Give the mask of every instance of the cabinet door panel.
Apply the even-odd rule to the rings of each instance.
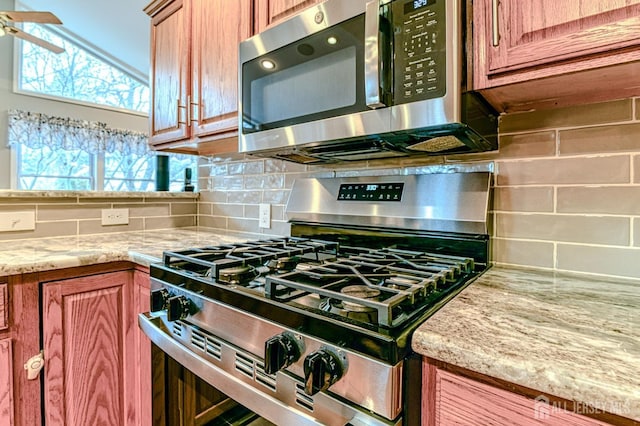
[[[588,55],[606,52],[640,44],[640,0],[543,0],[539,1],[505,0],[485,0],[486,22],[492,24],[484,30],[491,31],[496,24],[493,20],[492,8],[497,4],[498,11],[499,45],[488,47],[488,65],[490,74],[555,62]]]
[[[5,283],[0,283],[0,330],[6,329],[8,326],[8,285]]]
[[[4,339],[0,341],[0,426],[9,426],[13,425],[13,373],[12,362],[11,339]]]
[[[271,0],[268,2],[267,19],[266,26],[270,25],[287,18],[297,13],[322,1],[323,0]]]
[[[189,101],[188,97],[189,73],[189,17],[183,1],[176,1],[152,19],[151,48],[151,88],[152,96],[151,131],[150,140],[151,144],[157,144],[189,138],[189,130],[187,112]]]
[[[134,361],[135,325],[132,314],[130,272],[115,272],[43,284],[43,335],[45,359],[45,416],[47,424],[87,425],[92,424],[124,425],[135,424],[135,365]]]
[[[237,0],[232,2],[225,0],[194,0],[192,4],[192,16],[194,28],[192,60],[193,68],[193,90],[192,99],[196,123],[193,132],[197,136],[215,133],[237,132],[238,126],[237,112],[238,108],[238,43],[252,35],[252,0]]]

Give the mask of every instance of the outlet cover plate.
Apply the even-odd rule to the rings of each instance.
[[[262,228],[267,228],[267,229],[271,228],[271,205],[269,204],[260,204],[259,207],[259,227]]]
[[[0,212],[0,232],[20,231],[29,230],[35,230],[35,211],[16,211],[14,212]]]
[[[125,225],[129,223],[129,212],[127,208],[122,208],[120,209],[102,209],[101,213],[102,213],[101,223],[103,226],[116,225]]]

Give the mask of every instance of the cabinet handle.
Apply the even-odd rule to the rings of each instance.
[[[192,119],[191,116],[191,109],[192,105],[191,101],[191,97],[189,94],[187,97],[187,108],[186,106],[187,112],[187,126],[191,126]]]
[[[24,364],[24,368],[27,372],[27,380],[35,380],[44,366],[44,352],[41,350],[40,352],[32,357]]]
[[[496,48],[499,44],[500,39],[499,28],[499,18],[498,14],[499,0],[492,0],[492,46]]]
[[[198,122],[198,114],[199,102],[191,102],[191,98],[189,95],[188,99],[189,103],[189,121],[192,122]]]
[[[179,97],[176,101],[177,109],[177,123],[180,124],[188,124],[184,121],[182,121],[180,120],[181,114],[181,109],[184,108],[184,107],[180,105],[180,100]]]

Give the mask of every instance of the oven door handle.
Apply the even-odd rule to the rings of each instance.
[[[237,402],[245,406],[259,415],[274,423],[302,425],[322,425],[316,420],[305,414],[285,405],[278,400],[266,394],[257,391],[250,386],[226,373],[220,368],[185,347],[171,337],[165,329],[162,319],[149,313],[140,313],[138,317],[139,326],[154,344],[180,364]]]
[[[365,21],[364,59],[365,87],[365,94],[367,106],[372,109],[386,107],[382,100],[381,92],[380,69],[380,50],[379,46],[380,40],[380,7],[379,0],[372,0],[366,4]]]

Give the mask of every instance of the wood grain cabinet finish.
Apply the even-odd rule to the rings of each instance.
[[[0,340],[0,426],[9,426],[13,425],[14,408],[13,405],[13,375],[12,360],[11,339],[7,338]]]
[[[324,0],[255,0],[256,4],[256,21],[258,24],[258,32],[301,11],[316,4],[320,3]]]
[[[489,91],[489,99],[495,105],[506,104],[506,109],[513,104],[522,103],[524,109],[540,106],[544,97],[565,97],[559,103],[576,103],[593,100],[604,100],[608,96],[630,95],[627,89],[638,86],[637,78],[634,84],[622,80],[632,76],[640,70],[634,62],[640,59],[640,0],[481,0],[473,2],[474,88],[478,90],[544,79],[534,85],[514,85],[514,93],[498,93],[503,97],[502,101],[493,99],[493,94]],[[572,86],[572,91],[564,86]]]
[[[171,142],[188,139],[191,135],[187,116],[190,90],[189,65],[190,45],[189,41],[190,15],[183,0],[174,0],[155,15],[151,21],[151,55],[150,59],[151,75],[150,79],[151,93],[150,136],[149,140],[151,145],[161,145]]]
[[[552,404],[542,396],[536,399],[530,398],[437,368],[425,361],[423,377],[423,426],[446,426],[450,425],[467,426],[501,425],[510,426],[529,426],[535,424],[557,426],[592,426],[609,424],[560,408],[554,409]]]
[[[8,313],[9,309],[8,294],[8,283],[0,283],[0,330],[8,329]]]
[[[42,285],[42,303],[43,347],[45,355],[44,406],[46,424],[71,425],[103,425],[121,426],[137,424],[136,411],[136,335],[138,331],[134,318],[133,299],[133,287],[130,283],[132,272],[122,271],[51,282]]]
[[[253,0],[155,0],[144,9],[151,17],[151,85],[152,99],[150,144],[156,148],[201,154],[237,151],[238,119],[238,44],[253,34],[254,18]]]

